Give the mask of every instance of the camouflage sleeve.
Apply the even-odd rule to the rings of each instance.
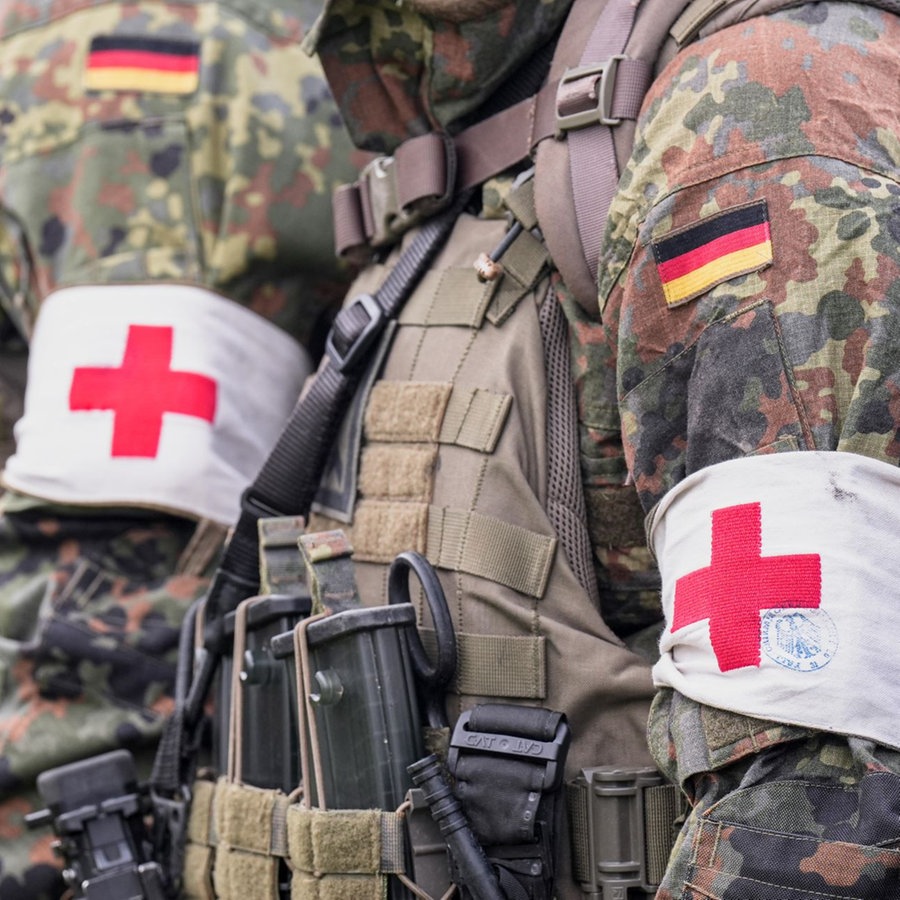
[[[317,64],[299,46],[313,3],[142,1],[131,3],[61,0],[48,4],[14,0],[0,5],[0,308],[28,336],[46,295],[72,285],[173,282],[204,287],[269,319],[316,353],[323,326],[339,303],[351,273],[334,260],[330,200],[334,185],[355,178],[357,160]],[[179,624],[189,603],[203,593],[225,530],[148,510],[56,507],[7,493],[0,509],[0,899],[59,898],[63,889],[47,835],[25,832],[22,817],[34,805],[33,778],[44,769],[124,746],[148,763],[171,698]],[[172,47],[196,61],[201,76],[171,77],[151,66],[100,69],[91,53],[114,48],[136,51]],[[5,401],[10,353],[0,347],[0,401]]]
[[[898,462],[896,373],[900,365],[894,309],[898,277],[898,142],[885,122],[894,119],[878,86],[893,73],[898,60],[883,32],[897,30],[894,16],[841,4],[824,5],[821,23],[807,9],[746,23],[716,37],[709,51],[685,52],[652,97],[627,188],[617,200],[601,277],[602,315],[617,347],[617,374],[626,456],[646,509],[676,483],[699,468],[745,454],[803,449],[842,450]],[[742,32],[752,41],[760,56],[745,60],[726,39],[739,43]],[[854,98],[870,90],[865,103],[848,103],[843,84],[854,85]]]
[[[243,4],[146,1],[138,4],[60,2],[48,8],[26,2],[6,4],[0,12],[0,211],[19,228],[17,253],[30,261],[33,296],[40,299],[56,288],[74,284],[167,281],[196,283],[243,303],[307,343],[321,314],[339,301],[349,274],[334,258],[329,201],[333,187],[355,177],[354,153],[316,61],[299,48],[304,29],[296,10],[262,1],[246,16]],[[95,62],[100,51],[143,53],[174,46],[199,67],[192,77],[171,78],[163,70],[101,67]],[[16,263],[4,247],[0,255],[5,280]],[[35,299],[23,314],[29,329],[37,312]]]
[[[617,391],[626,460],[647,511],[687,476],[713,464],[754,454],[837,449],[897,464],[900,459],[898,388],[898,317],[900,190],[896,100],[900,19],[858,3],[815,3],[732,27],[683,51],[665,71],[646,102],[635,151],[612,212],[599,282],[604,325],[615,351]],[[658,695],[651,720],[650,739],[658,764],[685,787],[693,806],[658,897],[667,900],[701,897],[878,896],[895,882],[896,860],[878,849],[893,837],[892,802],[900,771],[898,752],[855,739],[754,719],[703,706],[667,688]],[[853,807],[854,825],[836,829],[844,802]]]

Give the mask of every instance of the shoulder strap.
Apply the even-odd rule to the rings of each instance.
[[[564,140],[544,140],[537,149],[535,185],[539,219],[552,256],[570,290],[585,309],[595,312],[597,265],[607,212],[614,196],[621,170],[630,154],[634,136],[635,122],[645,95],[657,70],[657,62],[672,25],[691,0],[605,0],[575,0],[558,44],[550,76],[566,84],[594,90],[593,108],[579,115],[559,116],[558,133]],[[629,115],[611,114],[608,100],[614,93],[630,97]]]

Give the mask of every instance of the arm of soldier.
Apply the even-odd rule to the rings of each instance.
[[[20,491],[4,493],[0,529],[0,630],[9,653],[0,662],[0,798],[23,796],[38,772],[117,746],[152,752],[170,701],[179,625],[189,603],[203,592],[244,481],[252,476],[296,398],[303,374],[293,362],[310,353],[319,322],[339,299],[349,274],[330,253],[330,195],[332,186],[355,175],[351,151],[316,65],[298,47],[303,27],[291,12],[268,7],[251,20],[225,5],[148,2],[134,6],[61,4],[45,21],[19,20],[22,5],[0,14],[0,102],[4,131],[0,154],[0,207],[21,227],[13,240],[0,229],[0,274],[8,283],[24,282],[23,257],[34,262],[27,276],[38,300],[28,308],[37,322],[30,352],[39,369],[34,396],[11,472]],[[155,358],[168,372],[201,374],[205,392],[217,376],[215,415],[163,410],[156,420],[159,441],[142,447],[128,441],[147,430],[133,418],[115,443],[117,410],[105,407],[97,390],[77,391],[77,370],[106,378],[137,358]],[[36,878],[28,857],[43,839],[25,834],[4,846],[0,882],[13,891]],[[99,54],[111,49],[143,65],[138,86],[127,82],[136,75],[98,64]],[[255,447],[239,467],[211,465],[219,433],[222,449]],[[267,414],[269,433],[255,415],[223,419],[229,397]],[[143,494],[110,493],[112,468],[132,471],[123,481]],[[167,383],[162,370],[127,393],[133,404],[147,398],[147,385]],[[190,76],[169,79],[163,57],[174,51]],[[149,471],[167,460],[201,467],[164,470],[155,482]],[[171,445],[171,426],[196,436]],[[130,337],[151,339],[129,358]],[[266,386],[254,380],[265,367],[271,374]],[[75,478],[95,473],[75,491]],[[99,467],[85,464],[88,449]],[[181,316],[198,308],[199,320]]]
[[[805,7],[723,33],[678,58],[650,103],[640,144],[618,209],[601,284],[602,307],[617,348],[617,386],[628,462],[647,510],[703,482],[714,469],[734,476],[705,494],[697,525],[699,555],[688,561],[661,555],[664,588],[712,563],[711,513],[736,509],[730,490],[739,485],[762,509],[763,554],[795,553],[798,541],[822,554],[822,582],[815,615],[795,615],[796,588],[777,587],[772,599],[790,609],[757,610],[748,633],[753,655],[733,665],[712,644],[713,617],[721,611],[722,581],[712,580],[696,595],[703,613],[687,626],[670,621],[663,644],[677,667],[703,647],[721,691],[701,693],[694,668],[677,687],[661,689],[651,719],[650,738],[658,763],[690,790],[697,805],[685,828],[684,852],[674,854],[660,897],[760,889],[779,897],[786,889],[820,893],[842,885],[870,897],[893,877],[875,845],[889,837],[879,810],[865,800],[878,770],[885,784],[874,791],[893,790],[898,770],[892,712],[884,716],[891,739],[883,744],[851,737],[863,723],[836,710],[868,706],[870,663],[838,680],[866,694],[845,705],[821,681],[834,675],[854,640],[876,646],[878,629],[866,631],[869,571],[854,590],[852,569],[821,544],[823,511],[840,491],[838,474],[825,491],[805,492],[779,481],[783,507],[771,502],[772,472],[814,469],[816,458],[838,466],[856,454],[869,457],[861,469],[895,471],[898,450],[894,383],[897,371],[896,310],[896,141],[878,139],[897,115],[883,105],[880,86],[896,67],[896,18],[838,3]],[[858,798],[862,831],[849,830],[835,843],[818,826],[832,817],[838,796]],[[792,623],[806,639],[819,611],[839,617],[844,599],[853,609],[836,645],[824,626],[815,650],[793,640]],[[838,875],[831,863],[844,853],[873,858],[872,868]],[[849,105],[833,80],[816,77],[826,67],[872,102]],[[837,529],[874,539],[878,529],[841,522]],[[737,589],[738,604],[755,602],[752,590]],[[768,677],[792,686],[780,697]],[[798,501],[811,494],[815,503],[804,515]],[[812,781],[828,786],[820,795],[804,786]],[[784,544],[772,539],[778,526],[784,528]]]

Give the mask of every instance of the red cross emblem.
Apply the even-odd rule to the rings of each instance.
[[[153,457],[157,455],[164,413],[168,412],[197,417],[212,423],[216,408],[217,386],[213,379],[199,373],[171,370],[173,327],[131,325],[129,329],[123,361],[119,368],[101,367],[81,367],[75,369],[69,396],[69,406],[72,411],[93,410],[113,410],[114,418],[112,457]]]
[[[708,619],[711,644],[722,672],[747,666],[760,666],[761,611],[770,608],[817,608],[821,601],[821,563],[819,554],[761,556],[761,504],[751,503],[712,511],[711,565],[682,576],[676,581],[672,632],[703,619]]]

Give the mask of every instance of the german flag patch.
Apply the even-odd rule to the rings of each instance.
[[[653,252],[667,307],[674,307],[700,296],[714,286],[735,277],[756,271],[772,263],[773,257],[768,209],[765,201],[760,201],[708,217],[699,223],[680,230],[652,244]]]
[[[105,35],[94,37],[91,42],[84,77],[84,87],[90,91],[114,90],[177,94],[189,94],[195,92],[199,83],[199,43],[195,41],[139,36]]]

